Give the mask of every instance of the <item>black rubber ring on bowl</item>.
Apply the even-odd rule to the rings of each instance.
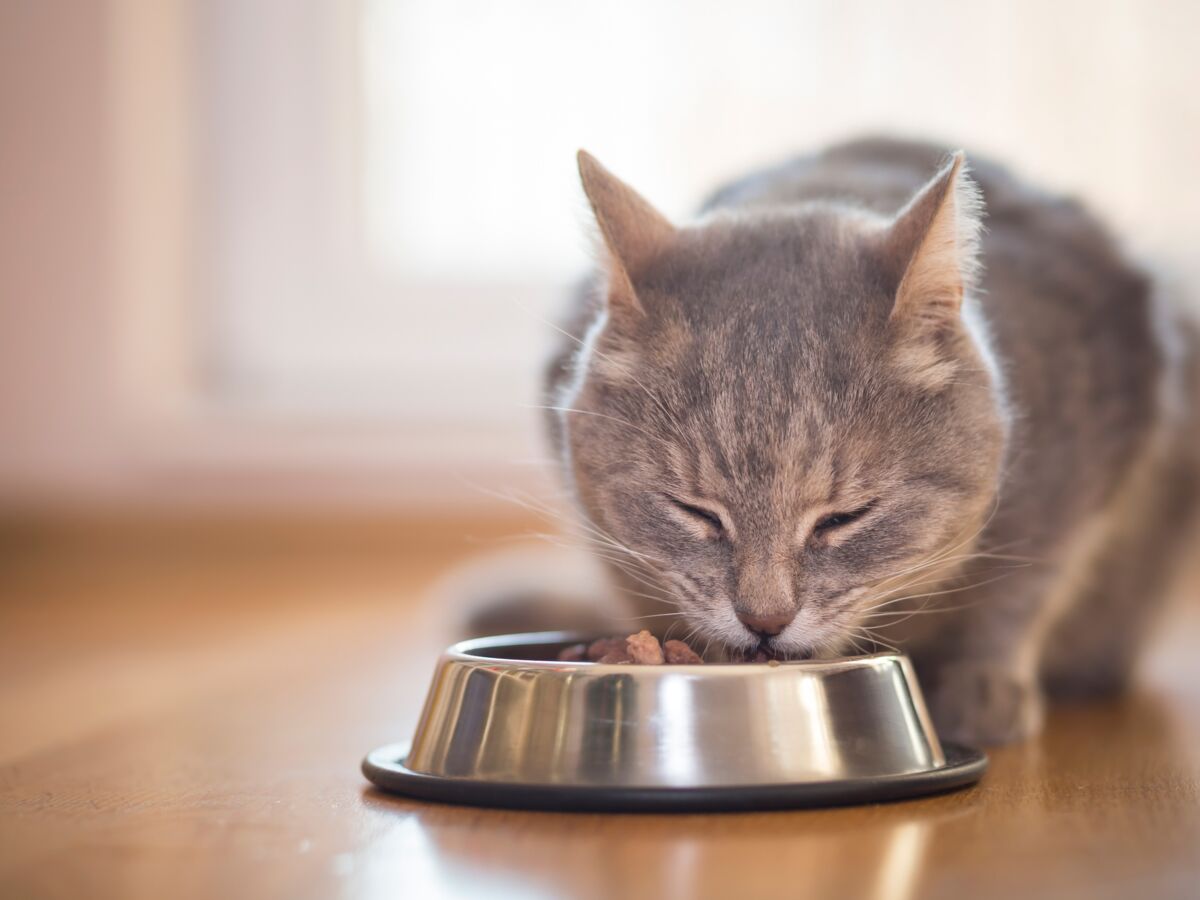
[[[404,767],[408,744],[393,744],[375,750],[362,761],[362,772],[368,780],[382,790],[418,799],[466,805],[536,810],[571,811],[650,812],[747,811],[838,806],[899,800],[960,789],[979,781],[989,764],[984,752],[952,743],[943,743],[946,765],[932,770],[898,775],[800,783],[698,787],[638,787],[511,783],[433,776],[415,772]]]

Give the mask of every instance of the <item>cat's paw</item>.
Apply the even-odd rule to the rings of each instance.
[[[1068,702],[1087,701],[1114,697],[1127,690],[1131,680],[1132,660],[1117,658],[1103,663],[1084,666],[1054,668],[1042,671],[1041,680],[1046,695],[1054,699]]]
[[[927,698],[930,713],[941,738],[971,745],[992,745],[1016,742],[1040,732],[1044,716],[1043,700],[1036,680],[1022,677],[1006,666],[972,661],[960,661],[940,666],[934,675]]]

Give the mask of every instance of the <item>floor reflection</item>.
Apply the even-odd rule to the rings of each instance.
[[[463,857],[461,852],[447,851],[444,845],[446,835],[428,827],[417,812],[402,810],[402,802],[375,798],[367,803],[395,806],[400,814],[391,826],[384,829],[357,854],[342,854],[334,860],[343,885],[343,896],[366,900],[404,898],[419,898],[423,900],[454,900],[467,896],[503,900],[539,900],[561,896],[557,890],[539,888],[527,873],[508,870],[501,866],[479,865],[479,860]]]
[[[886,847],[878,868],[874,889],[869,895],[874,900],[908,900],[916,895],[915,889],[926,855],[931,829],[929,821],[913,820],[894,827],[886,842]]]
[[[937,830],[973,814],[971,792],[908,803],[851,809],[760,814],[571,816],[569,822],[557,814],[465,809],[406,801],[369,789],[364,792],[363,805],[391,821],[364,859],[350,895],[363,899],[392,894],[400,886],[421,887],[421,896],[458,895],[590,898],[682,898],[778,894],[802,890],[805,895],[900,900],[918,896],[929,844]]]

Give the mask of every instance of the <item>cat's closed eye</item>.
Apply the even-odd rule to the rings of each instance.
[[[714,536],[722,536],[726,530],[725,524],[720,514],[710,509],[693,504],[682,500],[669,494],[662,495],[676,508],[686,515],[687,517],[709,529]]]
[[[813,533],[819,535],[828,534],[846,526],[862,518],[875,507],[876,503],[874,500],[855,509],[828,514],[817,521],[813,528]]]

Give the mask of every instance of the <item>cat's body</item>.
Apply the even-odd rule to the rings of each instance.
[[[764,646],[781,656],[854,651],[875,638],[913,655],[939,726],[948,736],[985,741],[1011,740],[1039,727],[1042,684],[1060,693],[1092,693],[1121,687],[1184,539],[1196,501],[1195,334],[1080,206],[1027,188],[995,165],[971,160],[988,218],[977,247],[975,196],[957,162],[929,183],[946,152],[934,146],[872,139],[852,143],[751,176],[716,193],[697,225],[675,230],[639,197],[585,156],[582,174],[608,249],[607,263],[574,302],[546,383],[552,439],[589,529],[639,614],[662,612],[661,598],[678,607],[691,629],[743,653]]]

